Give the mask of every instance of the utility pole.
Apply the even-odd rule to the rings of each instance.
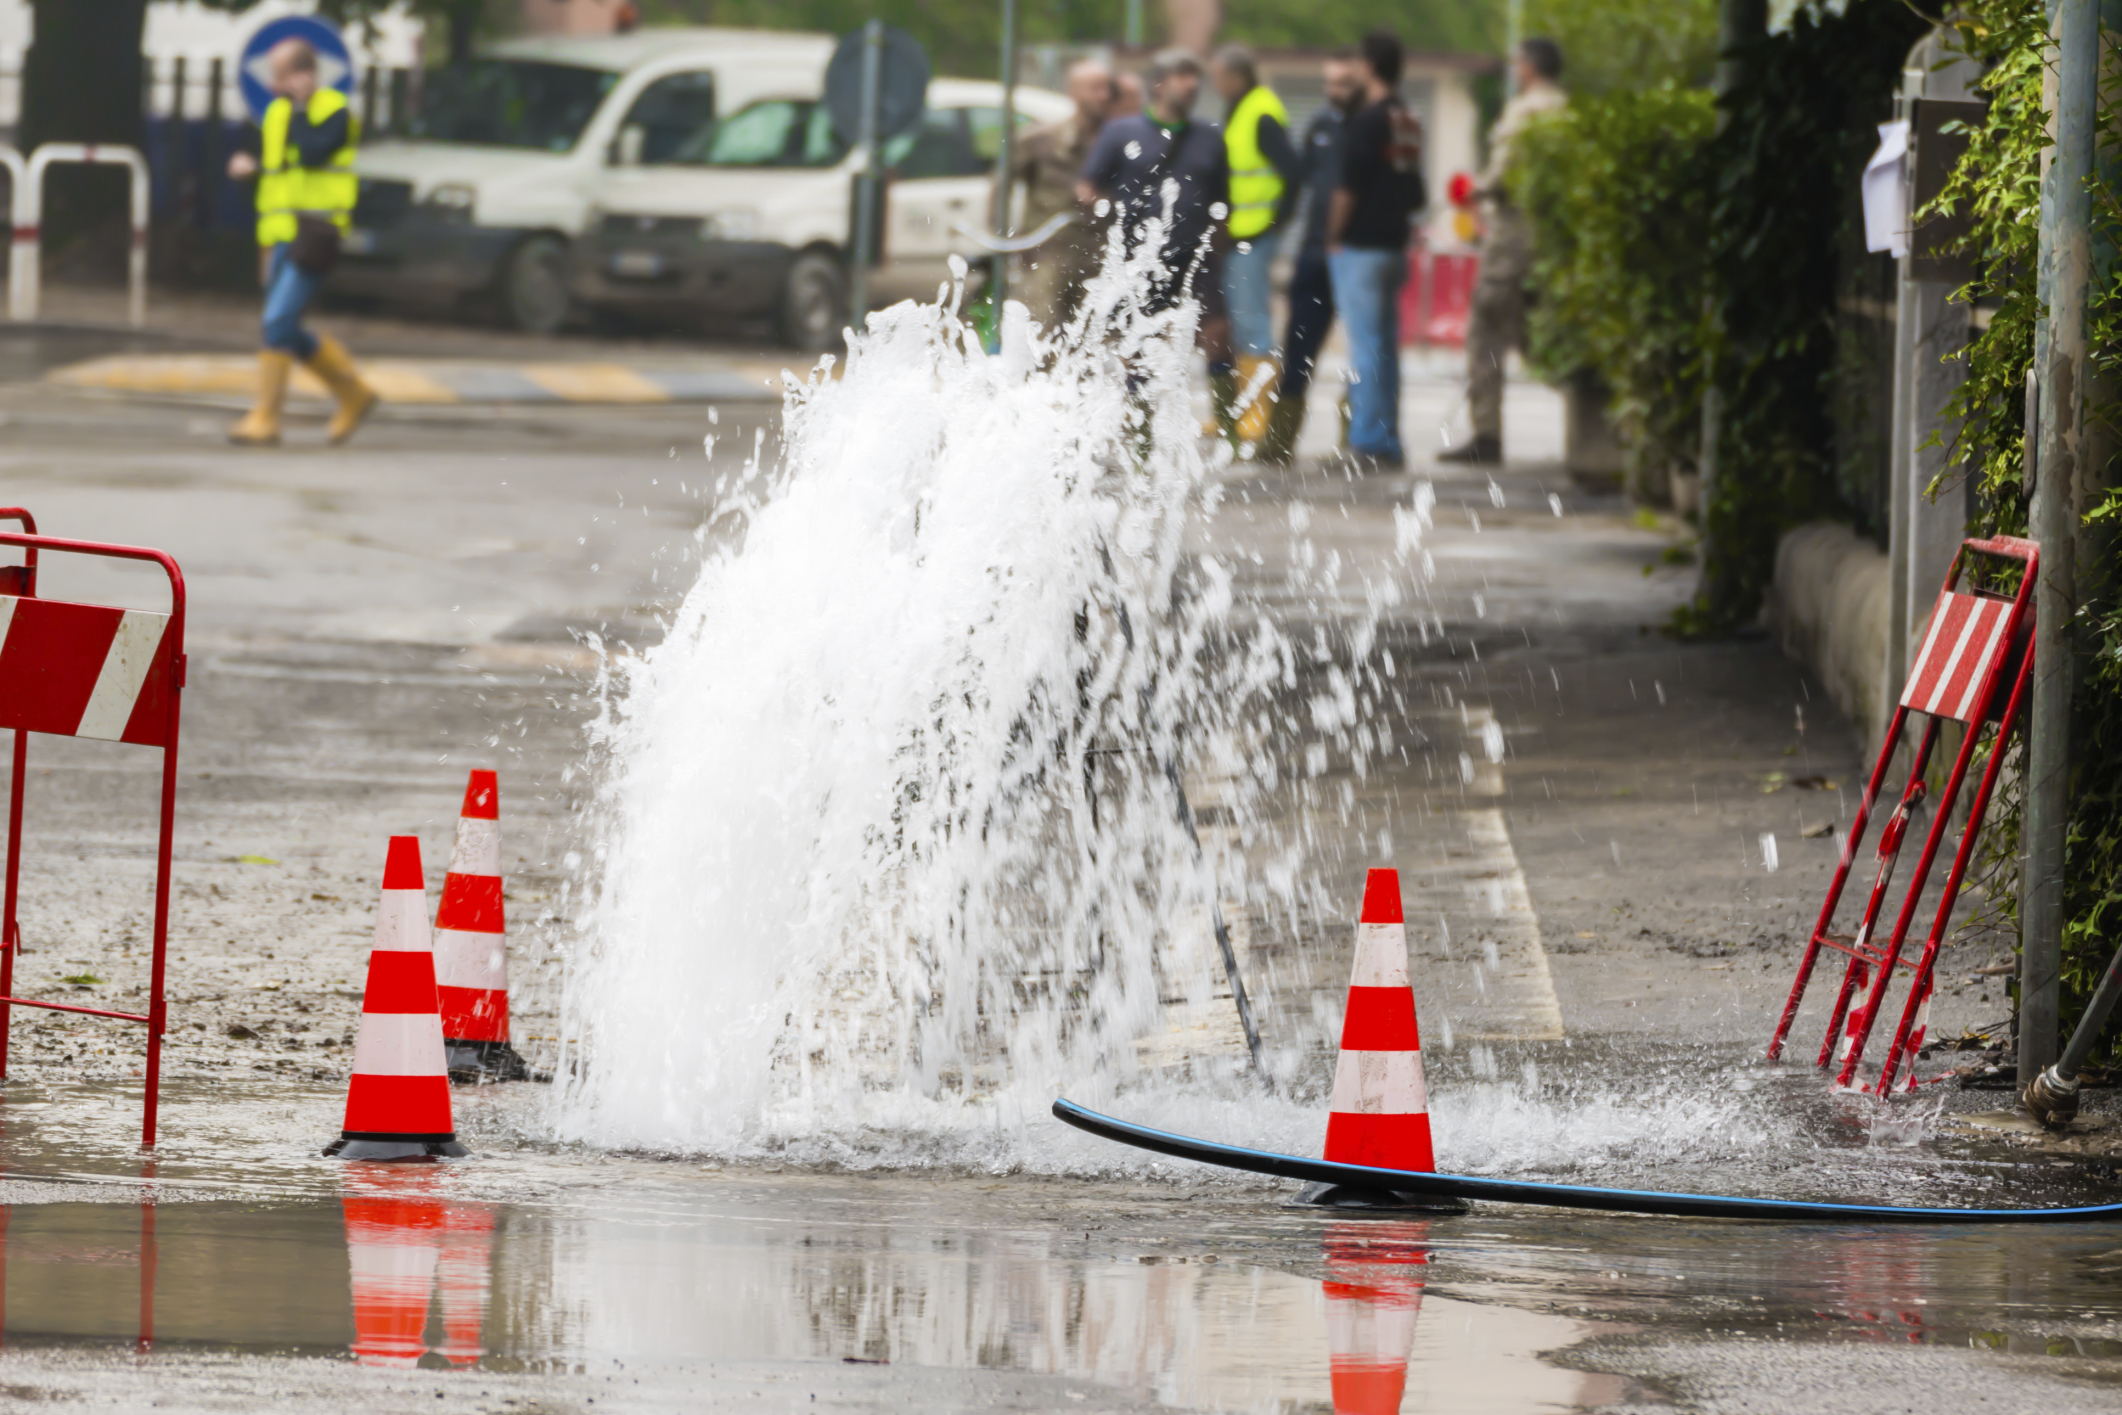
[[[2022,935],[2017,1061],[2019,1077],[2029,1080],[2057,1059],[2070,765],[2069,734],[2073,675],[2071,623],[2077,607],[2075,556],[2079,481],[2084,472],[2083,391],[2087,374],[2087,301],[2091,279],[2090,180],[2094,167],[2100,42],[2097,0],[2049,0],[2050,43],[2044,88],[2054,144],[2046,151],[2040,191],[2037,272],[2039,306],[2044,312],[2036,330],[2033,411],[2030,528],[2041,549],[2035,632],[2020,911]]]
[[[1016,41],[1017,0],[1002,0],[1002,23],[1000,81],[1002,90],[1001,121],[993,199],[993,229],[997,238],[1006,240],[1012,232],[1011,206],[1014,130],[1015,126],[1014,91],[1016,80]],[[1010,256],[1005,250],[994,253],[991,283],[996,336],[999,342],[1004,301],[1007,297]]]

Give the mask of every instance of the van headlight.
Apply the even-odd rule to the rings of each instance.
[[[750,210],[731,210],[713,214],[703,219],[700,226],[700,236],[702,240],[739,242],[754,240],[759,228],[758,213]]]
[[[429,193],[426,204],[435,212],[446,220],[467,221],[471,219],[476,199],[476,189],[465,183],[446,183],[437,186]]]

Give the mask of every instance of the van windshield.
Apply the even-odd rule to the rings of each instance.
[[[673,160],[680,163],[742,167],[829,167],[839,162],[847,149],[833,134],[828,113],[823,105],[807,101],[769,100],[755,103],[706,128],[682,145]]]
[[[605,70],[543,62],[487,58],[453,66],[432,75],[418,114],[406,126],[407,135],[441,142],[508,147],[559,153],[571,150],[619,75]]]

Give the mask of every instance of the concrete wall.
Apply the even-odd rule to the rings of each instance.
[[[1774,579],[1763,614],[1785,652],[1805,663],[1823,684],[1834,703],[1859,726],[1869,754],[1877,752],[1890,716],[1894,693],[1888,685],[1888,643],[1892,604],[1890,562],[1874,545],[1838,523],[1814,523],[1789,531],[1778,545]]]

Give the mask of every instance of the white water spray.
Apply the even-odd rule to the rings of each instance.
[[[786,395],[783,456],[720,491],[714,529],[726,529],[661,645],[622,674],[607,722],[599,846],[566,995],[569,1081],[559,1101],[559,1133],[603,1146],[737,1154],[784,1148],[853,1159],[883,1140],[899,1156],[977,1153],[1069,1084],[1107,1090],[1133,1071],[1133,1041],[1152,1028],[1176,930],[1200,927],[1212,884],[1178,815],[1168,763],[1237,751],[1230,725],[1285,666],[1277,636],[1262,624],[1230,652],[1228,576],[1214,563],[1182,556],[1183,521],[1210,477],[1186,397],[1192,308],[1144,314],[1129,294],[1146,273],[1114,260],[1073,333],[1042,341],[1011,306],[1004,357],[983,354],[946,300],[874,315],[837,381],[817,376]]]

